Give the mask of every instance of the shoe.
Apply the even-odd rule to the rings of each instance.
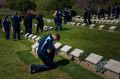
[[[32,74],[33,74],[32,68],[32,64],[30,64],[29,67],[29,73]]]

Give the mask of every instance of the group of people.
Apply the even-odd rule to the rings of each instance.
[[[15,42],[18,38],[19,41],[21,37],[20,38],[21,33],[20,35],[21,27],[20,23],[22,20],[22,16],[19,16],[17,12],[11,17],[11,22],[8,18],[8,16],[5,16],[2,22],[1,23],[3,27],[3,31],[4,29],[6,39],[9,39],[10,37],[10,31],[12,28],[13,34],[13,39]],[[23,17],[23,23],[25,27],[25,35],[27,33],[32,34],[32,23],[33,15],[32,17],[31,13],[26,13]],[[40,32],[39,31],[40,28],[41,32],[43,31],[44,23],[42,14],[39,13],[36,17],[37,25],[36,33]]]
[[[94,12],[98,14],[97,15],[98,19],[105,18],[107,14],[108,19],[109,18],[112,18],[110,17],[118,19],[120,15],[120,5],[115,5],[117,6],[113,6],[110,8],[111,7],[107,8],[98,8],[97,11]],[[91,24],[91,19],[93,14],[93,10],[89,7],[88,7],[84,9],[83,19],[84,17],[84,23],[89,24]]]
[[[62,16],[64,19],[64,24],[66,24],[72,20],[72,14],[71,10],[67,9],[63,10],[64,11],[61,10],[57,10],[55,13],[54,21],[55,23],[55,29],[57,32],[58,28],[61,32],[62,30]]]
[[[114,18],[119,18],[120,12],[120,5],[115,5],[117,6],[113,6],[110,8],[111,7],[105,8],[98,8],[97,13],[99,20],[101,18],[105,18],[105,14],[106,15],[110,18],[112,16]]]
[[[20,36],[21,34],[20,35],[21,27],[21,22],[23,18],[23,23],[25,27],[25,34],[27,33],[32,34],[32,19],[34,18],[33,14],[32,16],[30,12],[29,12],[25,14],[23,15],[25,16],[19,16],[17,12],[11,17],[11,20],[8,19],[8,15],[7,17],[6,15],[1,23],[3,26],[5,34],[6,39],[9,39],[10,37],[10,30],[12,27],[13,34],[13,38],[15,42],[18,38],[18,40],[22,37]],[[66,23],[71,21],[72,18],[71,11],[66,9],[64,11],[58,10],[56,12],[54,18],[55,27],[55,31],[62,31],[62,20],[63,18],[61,17],[64,17],[64,24],[66,24]],[[43,32],[44,24],[43,15],[40,13],[39,13],[34,17],[36,17],[37,25],[36,29],[36,33],[37,35],[40,29],[42,33]]]
[[[49,34],[44,36],[44,37],[40,39],[38,43],[39,43],[37,54],[38,57],[43,61],[44,65],[36,64],[30,64],[29,69],[29,71],[31,74],[36,72],[49,70],[57,67],[57,62],[54,62],[53,60],[56,53],[56,50],[53,43],[55,41],[59,41],[60,39],[60,35],[56,33],[57,34]],[[4,20],[2,22],[3,27],[2,25],[3,29],[4,27],[5,35],[6,39],[9,39],[10,33],[10,27],[11,29],[10,25],[12,25],[13,35],[14,42],[18,37],[18,41],[20,38],[20,26],[21,18],[17,13],[11,17],[11,24],[9,19],[8,21],[8,16],[5,16]],[[23,19],[25,28],[25,33],[32,33],[32,17],[30,13],[27,13],[24,17]],[[43,20],[43,16],[40,14],[39,13],[36,17],[37,23],[37,27],[36,32],[37,34],[40,28],[42,32],[43,30],[44,24]],[[54,23],[59,23],[57,22],[61,21],[59,13],[57,12],[55,17],[55,20],[58,20]],[[59,18],[59,20],[57,19],[56,18]]]

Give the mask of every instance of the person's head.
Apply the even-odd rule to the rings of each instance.
[[[40,16],[43,16],[42,12],[40,12],[36,15]]]
[[[5,19],[8,19],[8,16],[5,16]]]
[[[29,11],[26,13],[29,15],[31,15],[31,12]]]
[[[54,41],[59,41],[60,39],[60,35],[56,33],[57,34],[53,34],[52,37]]]
[[[18,15],[17,11],[15,14],[16,15]]]

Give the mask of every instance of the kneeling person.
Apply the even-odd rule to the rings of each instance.
[[[39,65],[31,64],[29,68],[29,70],[31,74],[35,72],[44,71],[57,67],[57,64],[54,62],[53,61],[55,54],[55,48],[53,44],[53,41],[59,41],[60,39],[60,35],[58,34],[52,34],[54,35],[49,34],[45,36],[39,41],[38,51],[37,52],[39,58],[43,61],[44,65]]]

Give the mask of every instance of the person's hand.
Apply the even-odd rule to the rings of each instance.
[[[51,53],[51,50],[47,49],[48,54]]]

